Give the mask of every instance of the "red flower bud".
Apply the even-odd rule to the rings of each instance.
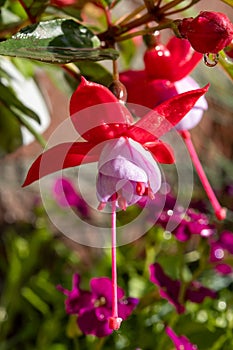
[[[195,18],[185,18],[179,23],[178,28],[182,37],[188,39],[193,48],[197,51],[203,53],[217,53],[228,45],[229,45],[233,38],[233,25],[225,14],[218,12],[213,12],[203,11]]]

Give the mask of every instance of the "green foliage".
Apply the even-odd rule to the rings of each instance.
[[[100,44],[98,38],[87,28],[71,20],[61,19],[46,21],[31,25],[23,29],[13,37],[0,44],[0,55],[14,56],[38,60],[43,62],[64,64],[65,63],[81,60],[92,60],[96,61],[106,59],[116,59],[118,55],[116,51],[112,49],[103,49],[99,48]]]

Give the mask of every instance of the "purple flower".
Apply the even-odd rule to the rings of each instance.
[[[180,336],[177,335],[171,328],[167,326],[165,330],[167,335],[170,337],[174,344],[177,350],[198,350],[197,346],[191,343],[190,342],[186,337],[182,335]]]
[[[221,274],[229,274],[233,272],[233,270],[231,266],[222,262],[222,261],[225,257],[226,253],[231,254],[233,254],[233,233],[229,231],[223,231],[220,236],[218,240],[212,240],[210,243],[210,262],[215,263],[217,263],[215,267],[216,271],[220,273]]]
[[[127,206],[131,205],[140,200],[142,196],[148,196],[154,199],[154,195],[160,187],[161,183],[161,174],[156,162],[149,152],[148,152],[138,143],[129,138],[119,137],[121,138],[111,140],[107,142],[101,153],[98,164],[97,191],[97,196],[100,202],[100,209],[108,202],[117,199],[117,204],[120,208],[125,210]]]
[[[53,189],[53,195],[58,204],[62,207],[69,207],[69,206],[74,208],[84,217],[89,217],[89,212],[88,207],[86,203],[81,196],[76,190],[74,185],[70,179],[63,177],[56,180]]]
[[[216,231],[215,226],[209,223],[209,219],[205,214],[197,212],[190,207],[185,213],[182,211],[178,213],[173,213],[172,220],[173,220],[180,224],[174,229],[173,233],[179,241],[186,241],[190,239],[194,235],[199,235],[203,237],[209,237],[213,235]],[[158,222],[162,227],[166,228],[167,223],[171,218],[170,213],[171,209],[166,208],[160,216]]]
[[[179,299],[181,287],[181,283],[179,280],[175,280],[171,278],[165,274],[162,268],[159,263],[155,263],[150,266],[150,280],[159,287],[161,297],[166,299],[173,305],[174,305],[178,313],[182,313],[185,311],[185,307],[180,303]],[[216,292],[213,291],[203,286],[197,281],[193,281],[187,288],[185,292],[183,300],[185,301],[189,300],[195,303],[202,303],[205,298],[208,297],[212,298],[216,298]]]
[[[67,290],[60,286],[56,287],[67,296],[65,303],[67,314],[77,314],[78,317],[77,322],[81,331],[85,334],[91,334],[101,338],[112,333],[112,329],[109,328],[109,319],[112,314],[112,282],[108,277],[92,278],[90,282],[91,291],[85,291],[79,288],[80,280],[80,276],[76,273],[73,277],[72,291]],[[117,287],[119,317],[124,320],[129,317],[129,316],[135,308],[139,301],[138,299],[124,296],[123,288]]]

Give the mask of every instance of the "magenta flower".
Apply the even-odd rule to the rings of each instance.
[[[224,258],[229,254],[233,255],[233,233],[229,231],[223,231],[220,236],[218,240],[212,240],[210,243],[210,262],[215,263],[215,268],[218,273],[226,275],[229,274],[233,272],[233,268],[230,265],[223,262]]]
[[[184,336],[183,335],[179,336],[172,330],[173,329],[167,326],[165,329],[166,334],[170,337],[173,342],[175,347],[176,347],[176,350],[198,350],[197,346],[193,344]]]
[[[204,214],[198,212],[190,208],[185,212],[176,213],[172,216],[172,220],[180,224],[172,232],[176,238],[180,241],[186,241],[190,239],[194,235],[199,235],[205,238],[209,237],[215,234],[216,230],[215,226],[209,223],[209,218]],[[171,220],[171,216],[169,216],[169,209],[163,211],[159,218],[157,222],[165,229],[169,220]]]
[[[58,204],[62,207],[72,207],[76,209],[83,217],[89,217],[89,212],[88,207],[86,203],[79,193],[77,191],[73,183],[70,179],[63,177],[56,180],[53,189],[53,195]]]
[[[80,288],[80,276],[76,273],[73,277],[72,291],[67,290],[60,286],[56,287],[68,297],[65,301],[66,312],[69,314],[75,314],[78,316],[77,321],[79,327],[84,334],[91,334],[100,337],[105,337],[112,333],[113,330],[109,327],[109,318],[111,317],[112,307],[112,282],[108,277],[92,278],[90,282],[91,291],[85,291]],[[125,297],[123,289],[119,287],[117,287],[119,317],[124,320],[128,318],[137,305],[139,301],[137,298]]]
[[[159,287],[161,297],[167,299],[176,309],[177,313],[184,313],[185,309],[184,305],[179,301],[179,297],[181,288],[181,283],[179,280],[175,280],[166,275],[162,268],[160,264],[156,263],[150,265],[150,280]],[[184,302],[188,300],[197,303],[202,303],[205,298],[208,297],[212,298],[216,298],[217,296],[216,292],[207,288],[203,286],[197,281],[193,281],[187,288],[185,292],[183,300]]]
[[[219,12],[215,12],[201,11],[197,17],[193,18],[186,18],[182,20],[178,26],[181,35],[186,39],[188,39],[192,46],[197,52],[206,53],[217,53],[223,49],[230,44],[233,38],[233,25],[229,19],[225,14]]]

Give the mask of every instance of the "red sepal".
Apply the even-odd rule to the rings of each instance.
[[[100,152],[102,148],[101,145],[94,148],[94,151],[88,154],[94,146],[93,144],[86,142],[79,142],[71,143],[67,142],[55,146],[42,153],[33,163],[30,168],[28,172],[25,180],[22,186],[24,187],[29,185],[35,181],[45,176],[65,168],[74,167],[85,163],[94,162],[98,160]]]
[[[207,92],[209,84],[203,88],[190,91],[177,95],[165,101],[159,105],[155,107],[153,111],[150,112],[129,129],[128,134],[135,140],[141,143],[149,142],[154,141],[156,138],[160,138],[164,134],[172,128],[190,111],[197,101],[203,94]],[[154,140],[151,140],[151,134],[154,136]],[[145,130],[149,131],[146,136]]]
[[[128,125],[132,120],[131,114],[129,112],[117,99],[110,90],[100,84],[89,82],[84,78],[82,76],[80,84],[72,96],[70,102],[70,113],[72,121],[76,129],[83,138],[93,143],[98,143],[111,138],[117,137],[125,131]]]
[[[167,164],[173,164],[175,161],[174,153],[171,147],[167,144],[159,140],[158,141],[152,142],[148,142],[143,145],[144,148],[151,152],[156,161],[160,163]]]

